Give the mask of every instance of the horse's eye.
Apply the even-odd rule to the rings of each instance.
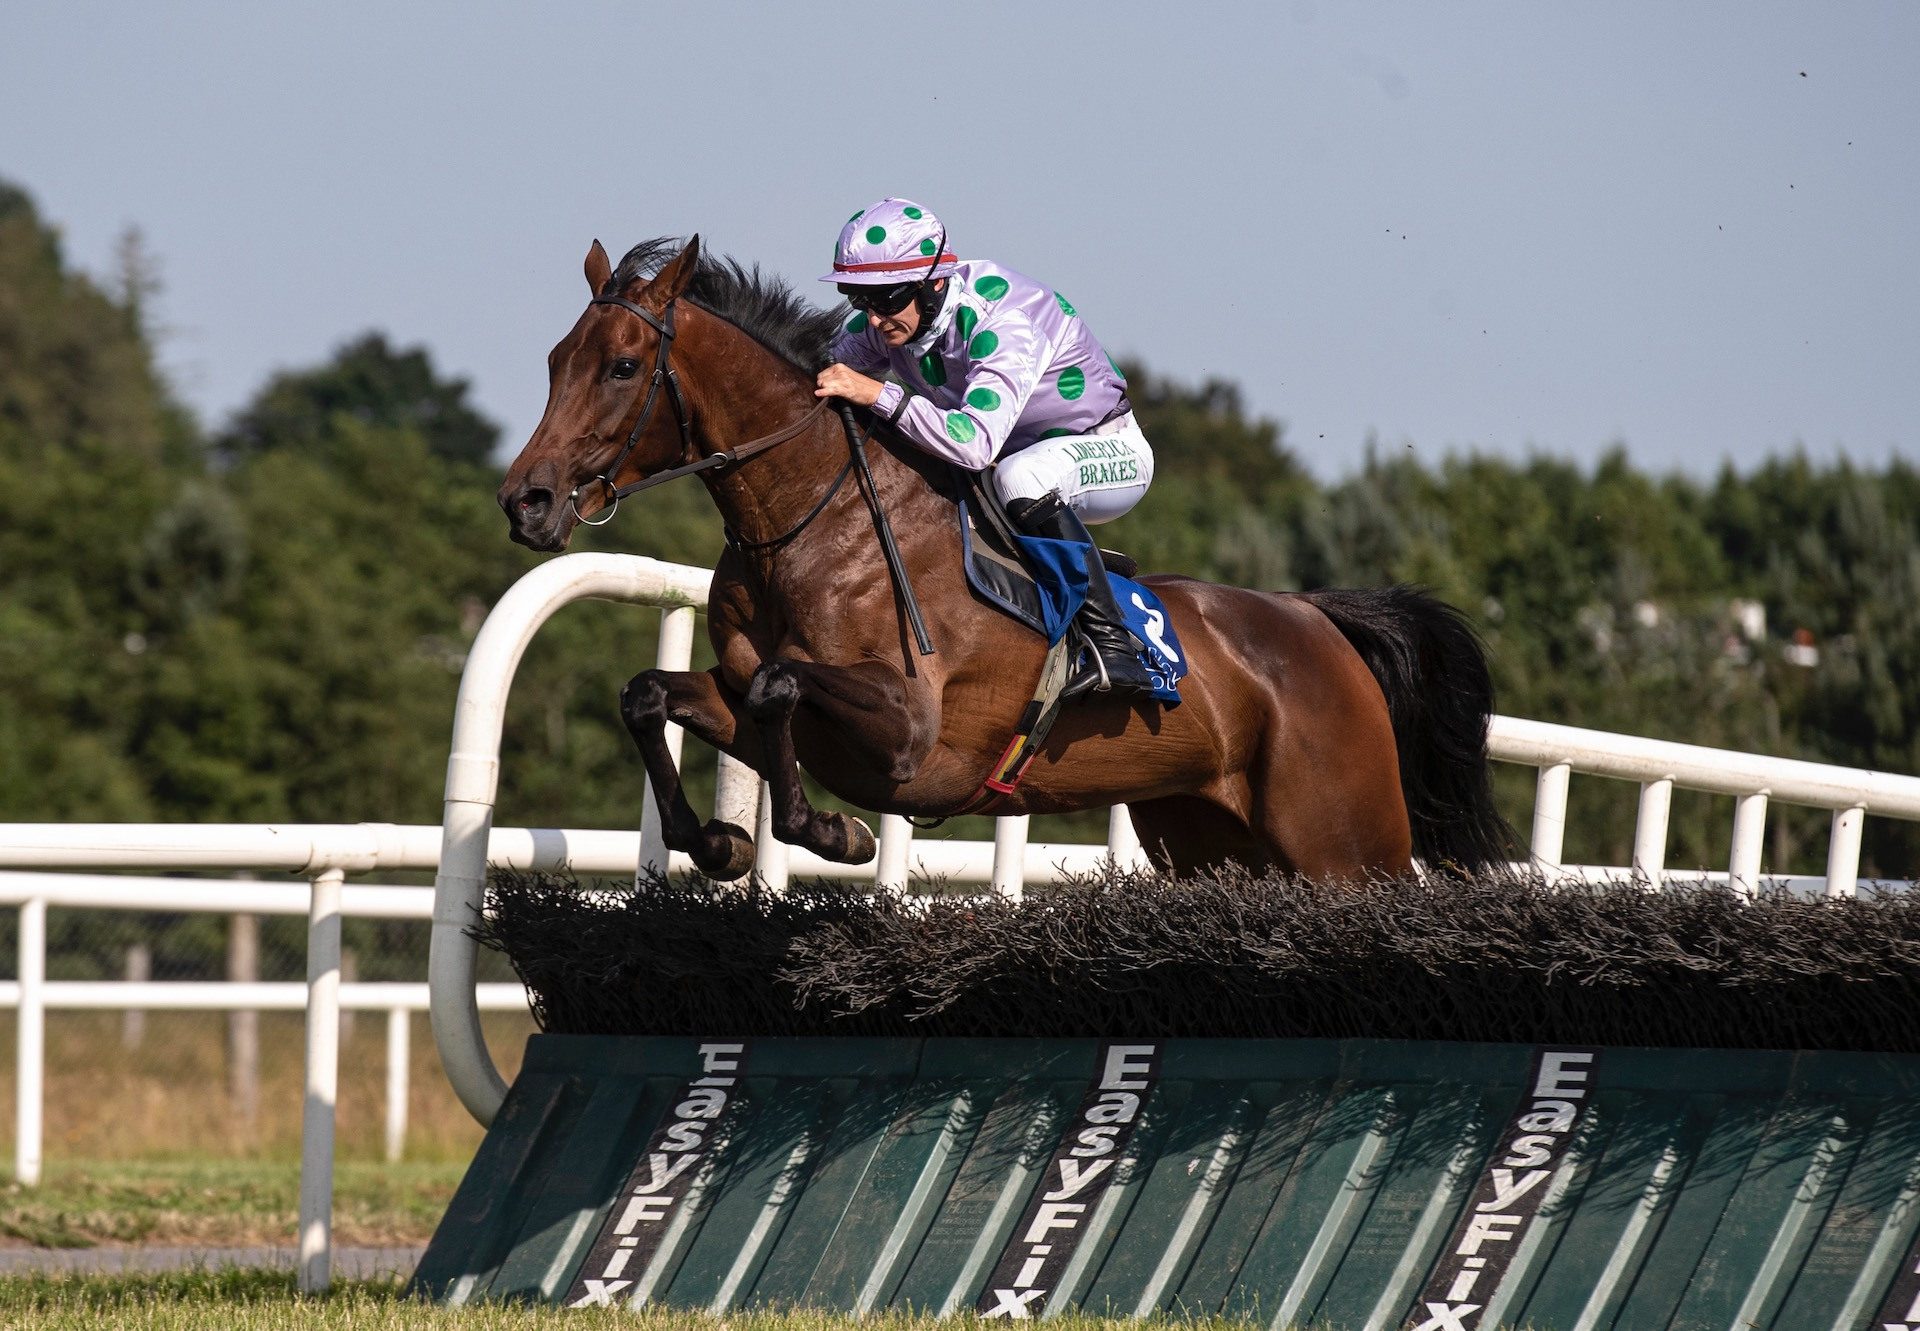
[[[610,371],[610,377],[617,379],[631,379],[637,373],[638,365],[637,361],[629,358],[621,358],[614,361]]]

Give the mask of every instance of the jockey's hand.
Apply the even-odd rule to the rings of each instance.
[[[870,407],[876,402],[883,387],[882,382],[855,371],[843,363],[835,363],[820,372],[817,378],[816,397],[838,396],[859,406]]]

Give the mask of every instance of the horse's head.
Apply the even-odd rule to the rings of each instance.
[[[671,328],[670,306],[686,291],[699,263],[697,235],[651,277],[637,275],[617,292],[607,290],[614,273],[606,252],[596,239],[585,259],[585,274],[593,299],[568,334],[549,353],[549,396],[542,419],[509,470],[497,495],[515,541],[542,552],[564,550],[576,523],[612,503],[614,487],[686,461],[678,401],[665,383],[655,383],[656,371],[665,369],[661,323]]]

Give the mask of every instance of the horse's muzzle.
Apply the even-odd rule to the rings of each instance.
[[[564,549],[567,543],[566,505],[556,503],[552,490],[540,486],[526,485],[512,491],[502,490],[497,499],[509,521],[511,540],[536,551],[552,552]]]

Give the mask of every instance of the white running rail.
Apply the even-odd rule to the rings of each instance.
[[[1621,868],[1655,887],[1670,879],[1701,875],[1669,872],[1665,866],[1670,800],[1675,787],[1734,796],[1736,805],[1727,879],[1749,894],[1761,883],[1765,820],[1769,801],[1825,809],[1832,814],[1825,878],[1766,878],[1800,890],[1817,889],[1831,895],[1853,895],[1857,889],[1863,821],[1867,814],[1920,821],[1920,778],[1669,742],[1508,717],[1493,718],[1488,751],[1497,760],[1538,768],[1530,848],[1536,861],[1550,873],[1561,870],[1569,778],[1575,772],[1638,782],[1640,791],[1632,865]],[[1597,872],[1590,867],[1565,873],[1590,878]],[[1901,883],[1875,882],[1877,886],[1905,886]],[[1615,876],[1622,870],[1597,870]]]
[[[312,892],[309,884],[0,871],[0,906],[20,908],[26,926],[18,935],[17,980],[0,981],[0,1007],[17,1010],[15,1180],[29,1186],[39,1183],[43,1162],[45,1011],[309,1011],[311,994],[304,982],[168,981],[46,981],[44,918],[48,908],[94,911],[173,912],[309,916]],[[410,1090],[410,1015],[429,1009],[429,988],[424,982],[341,983],[339,1010],[387,1012],[387,1064],[384,1148],[389,1162],[402,1158]],[[426,887],[350,884],[342,889],[339,914],[344,918],[430,921],[434,891]],[[478,984],[477,1000],[482,1010],[525,1012],[529,1003],[525,987],[516,982]]]

